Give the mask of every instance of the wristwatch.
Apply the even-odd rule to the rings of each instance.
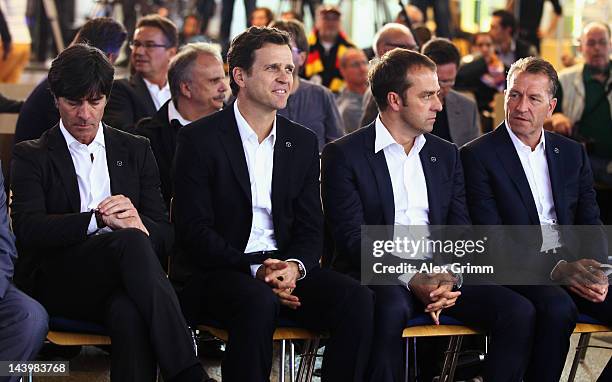
[[[299,279],[301,279],[305,277],[306,273],[306,271],[303,265],[300,261],[291,261],[293,262],[297,265],[299,274]]]

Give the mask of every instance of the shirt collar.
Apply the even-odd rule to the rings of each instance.
[[[375,124],[376,134],[375,138],[374,153],[377,153],[387,147],[391,145],[396,144],[400,146],[395,140],[384,125],[381,120],[379,115],[376,119]],[[415,138],[415,141],[412,150],[417,150],[414,152],[418,155],[426,142],[426,138],[422,133]]]
[[[234,109],[234,113],[238,127],[239,132],[242,142],[244,142],[255,139],[253,140],[258,143],[258,138],[256,133],[244,118],[240,112],[238,106],[238,100],[236,100],[233,107]],[[276,137],[276,117],[274,118],[272,129],[268,136],[264,139],[271,139],[272,146],[274,146]]]
[[[67,144],[68,148],[75,142],[80,145],[81,143],[76,140],[67,130],[64,125],[60,117],[59,127],[60,125],[60,130]],[[92,143],[95,143],[105,149],[105,142],[104,137],[103,126],[102,122],[99,122],[99,126],[95,137]],[[88,147],[92,145],[87,145]]]
[[[154,84],[143,77],[142,77],[150,93],[157,94],[163,91],[169,91],[169,83],[167,80],[165,85],[164,86],[160,88],[158,85]]]
[[[507,122],[504,122],[505,126],[511,139],[514,146],[517,151],[527,151],[532,152],[531,148],[523,143],[514,133],[509,126]],[[540,139],[536,146],[536,150],[540,148],[540,146],[543,151],[545,148],[545,135],[544,130],[542,127]]]
[[[172,120],[178,120],[182,126],[186,126],[192,122],[182,117],[182,116],[175,106],[173,100],[169,100],[168,111],[168,121],[172,123]]]

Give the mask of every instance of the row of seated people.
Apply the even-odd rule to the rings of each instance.
[[[37,139],[15,145],[11,177],[13,223],[19,255],[14,279],[19,287],[38,300],[50,315],[100,322],[108,328],[113,344],[111,375],[112,380],[153,380],[157,364],[167,381],[208,380],[191,347],[188,325],[212,317],[226,326],[231,336],[222,369],[223,381],[268,380],[271,368],[272,336],[278,316],[288,317],[307,328],[330,331],[322,372],[326,381],[398,381],[403,377],[401,331],[410,317],[425,311],[437,323],[440,312],[490,332],[492,340],[484,372],[485,380],[559,380],[579,310],[609,324],[611,316],[607,279],[597,268],[606,260],[603,252],[592,258],[579,258],[557,245],[555,255],[546,258],[546,275],[569,286],[461,285],[461,275],[446,273],[416,273],[400,285],[361,285],[361,225],[600,225],[589,161],[581,145],[543,129],[543,120],[553,114],[558,75],[548,62],[532,57],[514,62],[508,76],[505,124],[461,148],[431,134],[442,103],[436,64],[424,55],[401,48],[385,53],[369,73],[370,88],[379,112],[373,123],[325,146],[320,160],[318,139],[313,132],[276,113],[286,106],[294,78],[295,67],[290,35],[273,28],[249,28],[233,41],[228,54],[231,88],[236,100],[229,106],[178,130],[172,173],[174,230],[170,224],[161,194],[158,168],[149,141],[101,123],[113,82],[114,68],[100,49],[76,43],[55,58],[47,82],[59,109],[60,122]],[[180,252],[177,262],[189,272],[182,274],[175,292],[159,261],[172,247],[174,233]],[[336,246],[334,270],[320,268],[324,220],[328,223]],[[169,104],[178,109],[191,88],[181,82],[179,99]],[[601,378],[609,378],[610,364]]]

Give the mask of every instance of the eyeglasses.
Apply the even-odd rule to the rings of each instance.
[[[439,80],[438,82],[441,87],[451,87],[455,85],[455,79],[451,79],[453,80]]]
[[[140,47],[144,47],[145,49],[162,48],[168,48],[168,45],[164,44],[158,44],[154,42],[148,41],[144,42],[144,43],[137,40],[129,43],[130,49],[134,50]]]
[[[367,67],[369,65],[367,61],[363,60],[364,61],[359,60],[361,61],[354,61],[348,64],[347,66],[351,68],[362,68],[360,67],[365,66]]]

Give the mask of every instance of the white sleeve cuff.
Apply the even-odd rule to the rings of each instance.
[[[566,260],[559,260],[557,263],[552,269],[549,275],[550,280],[555,281],[553,278],[553,274],[558,265],[563,262],[566,262]]]
[[[306,277],[307,272],[305,267],[302,261],[298,259],[291,258],[286,260],[288,262],[292,261],[293,262],[299,263],[301,265],[301,269],[305,270],[304,271],[304,275],[299,275],[301,276],[297,278],[297,281],[301,280]]]
[[[258,269],[264,264],[252,264],[251,266],[250,264],[250,269],[252,277],[256,278],[256,276]]]
[[[95,213],[92,213],[90,221],[88,226],[87,233],[89,235],[91,235],[97,232],[98,230],[97,219],[96,221]]]

